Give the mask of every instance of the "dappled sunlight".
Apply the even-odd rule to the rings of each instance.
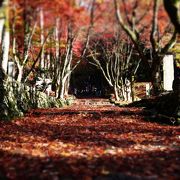
[[[1,0],[0,5],[0,122],[0,180],[40,180],[121,180],[180,180],[180,161],[179,157],[180,145],[180,130],[179,126],[180,112],[179,67],[180,54],[179,28],[179,18],[177,14],[180,1],[169,2],[165,0],[126,0],[38,0],[34,1],[22,0]]]
[[[176,156],[179,150],[169,151],[164,151],[161,149],[153,149],[150,151],[131,151],[130,149],[126,152],[119,148],[110,147],[105,150],[98,148],[89,148],[89,150],[79,146],[77,149],[61,151],[57,154],[48,154],[42,153],[38,150],[34,149],[31,154],[26,154],[26,152],[16,148],[16,151],[0,151],[1,158],[0,159],[1,165],[6,173],[7,177],[14,179],[21,178],[27,179],[30,178],[35,177],[39,179],[44,178],[62,178],[66,177],[76,179],[87,177],[91,178],[96,177],[117,176],[123,176],[132,178],[137,177],[141,179],[152,178],[159,179],[159,177],[164,178],[171,177],[178,178],[178,163],[174,163],[176,159]],[[61,144],[64,148],[73,147],[72,145],[65,145]],[[52,146],[54,151],[56,151],[56,148]],[[44,146],[48,146],[45,143]]]
[[[1,169],[7,177],[11,177],[15,179],[20,177],[27,178],[35,177],[44,178],[58,178],[66,176],[73,178],[82,178],[87,176],[91,177],[106,176],[113,174],[120,174],[118,176],[143,177],[149,178],[178,177],[177,170],[179,166],[178,163],[179,139],[178,132],[179,128],[174,126],[164,126],[159,124],[144,121],[144,116],[141,108],[120,108],[112,106],[104,106],[98,107],[88,106],[88,110],[83,107],[74,105],[70,107],[59,109],[41,109],[30,111],[25,118],[9,122],[0,122],[0,155]],[[28,173],[25,176],[24,171]],[[36,169],[34,172],[32,169]]]

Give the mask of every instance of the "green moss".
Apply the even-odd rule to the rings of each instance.
[[[4,103],[0,103],[0,112],[1,120],[7,120],[12,119],[15,117],[20,117],[24,115],[29,109],[34,108],[47,108],[56,107],[58,108],[63,106],[72,104],[73,100],[72,98],[71,98],[67,100],[56,99],[55,97],[51,97],[42,92],[37,92],[31,91],[29,87],[18,83],[19,82],[14,82],[6,81],[4,86],[5,92],[5,96]]]

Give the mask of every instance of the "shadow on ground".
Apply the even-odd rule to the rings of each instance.
[[[22,180],[30,179],[56,179],[69,180],[84,179],[107,180],[118,179],[122,180],[144,179],[142,180],[157,179],[179,179],[179,168],[178,164],[172,164],[173,160],[176,162],[178,151],[174,151],[164,152],[158,151],[149,153],[149,152],[142,154],[131,154],[125,157],[107,156],[95,157],[90,160],[85,158],[67,157],[60,156],[52,157],[33,157],[29,155],[24,155],[11,153],[7,151],[0,151],[0,179],[24,179]],[[142,163],[144,163],[144,167],[142,167]]]
[[[88,180],[110,180],[123,179],[127,180],[136,179],[144,180],[165,179],[179,179],[180,175],[178,171],[180,168],[178,152],[179,153],[178,133],[179,127],[165,126],[154,123],[144,121],[144,112],[140,109],[127,108],[107,107],[95,110],[95,107],[74,109],[73,108],[61,109],[35,110],[29,113],[25,118],[9,122],[0,122],[0,179],[32,179],[75,180],[79,179]]]

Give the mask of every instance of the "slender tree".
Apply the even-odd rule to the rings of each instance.
[[[1,117],[2,119],[4,115],[5,117],[7,113],[6,111],[6,107],[4,102],[5,92],[4,86],[5,76],[7,72],[8,55],[9,51],[9,42],[10,38],[9,31],[9,15],[8,17],[9,9],[9,1],[7,0],[3,0],[5,1],[1,1],[0,8],[0,41],[2,52],[1,50],[0,59],[0,95],[0,111]]]
[[[40,33],[41,45],[42,47],[44,43],[44,11],[42,7],[41,7],[39,12],[40,20]],[[45,59],[44,54],[44,46],[42,49],[42,50],[40,62],[41,68],[44,68],[45,66],[45,61],[44,57]]]
[[[151,25],[151,29],[149,35],[150,42],[152,54],[152,65],[149,64],[149,60],[144,52],[143,53],[144,48],[142,48],[143,44],[141,40],[141,31],[139,31],[137,27],[135,22],[139,22],[140,21],[136,19],[136,14],[135,10],[132,14],[132,18],[128,24],[123,18],[122,13],[122,12],[119,5],[118,0],[114,0],[115,11],[116,17],[118,22],[121,27],[131,39],[135,46],[142,60],[142,62],[146,68],[146,70],[151,78],[152,86],[153,84],[153,89],[155,94],[160,92],[161,90],[161,83],[160,68],[162,60],[167,52],[173,47],[176,42],[176,36],[177,34],[175,29],[171,37],[167,43],[162,44],[161,42],[162,38],[159,38],[159,34],[158,30],[159,28],[158,23],[158,19],[159,5],[160,1],[158,0],[154,0],[153,11],[153,15]],[[135,5],[137,6],[138,5],[138,1],[136,1]],[[134,9],[136,9],[135,6]],[[143,18],[138,18],[141,19]]]
[[[113,88],[114,92],[115,98],[117,101],[122,100],[129,101],[133,99],[131,89],[132,91],[131,84],[131,77],[135,75],[137,71],[138,65],[139,67],[139,62],[132,60],[133,46],[130,42],[128,44],[128,41],[124,42],[123,43],[123,39],[118,32],[117,35],[111,37],[105,38],[105,35],[102,39],[96,38],[91,41],[91,45],[89,49],[89,60],[90,64],[95,65],[101,71],[103,76],[109,85],[109,86]]]
[[[81,51],[79,57],[75,59],[73,59],[74,54],[74,50],[75,42],[77,41],[78,37],[78,36],[82,37],[82,34],[78,33],[78,31],[81,31],[78,26],[78,30],[74,27],[75,25],[72,20],[72,19],[69,20],[67,29],[67,33],[66,46],[65,53],[56,53],[57,56],[57,54],[62,57],[54,57],[57,59],[55,60],[56,62],[60,60],[62,61],[60,62],[58,62],[58,72],[57,82],[58,86],[57,90],[58,92],[56,93],[58,98],[64,99],[65,97],[68,93],[71,73],[75,70],[80,63],[85,57],[88,45],[89,45],[89,41],[93,26],[94,11],[95,3],[97,1],[93,0],[90,3],[90,19],[86,33],[85,38],[84,46],[83,46]],[[60,42],[55,46],[57,47]],[[56,41],[57,43],[57,38]]]
[[[9,51],[10,39],[9,22],[9,0],[4,0],[1,9],[2,7],[2,21],[4,21],[4,23],[3,28],[1,27],[0,29],[3,29],[3,30],[4,31],[0,33],[4,36],[2,36],[2,68],[6,74],[7,72],[7,67],[8,63]]]

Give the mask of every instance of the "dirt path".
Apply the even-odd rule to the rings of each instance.
[[[82,179],[87,180],[96,179],[100,180],[123,179],[146,179],[151,180],[158,179],[180,179],[180,161],[179,157],[180,137],[180,128],[144,121],[144,114],[141,108],[120,108],[110,105],[108,101],[97,99],[87,101],[82,99],[75,102],[73,106],[60,109],[44,109],[31,111],[24,118],[16,120],[12,122],[4,123],[0,122],[0,179],[16,179],[20,180],[31,179],[50,179],[54,180],[63,179]]]

